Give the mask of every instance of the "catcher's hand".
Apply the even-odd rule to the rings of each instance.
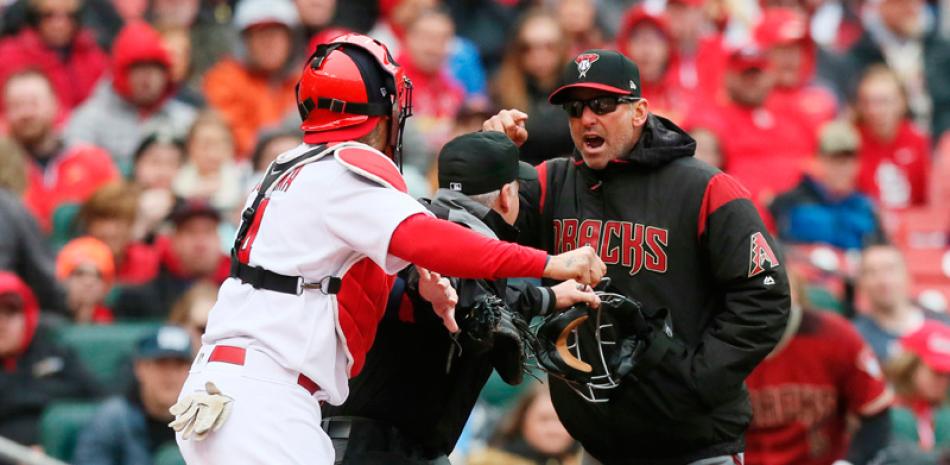
[[[421,267],[417,267],[419,275],[419,280],[418,287],[420,296],[431,304],[434,311],[443,321],[443,323],[448,331],[453,334],[459,332],[459,327],[455,319],[455,308],[458,302],[458,296],[456,291],[452,286],[450,281],[437,273],[427,270]]]
[[[205,439],[210,432],[219,430],[230,415],[234,400],[220,391],[214,383],[209,381],[205,386],[206,390],[192,393],[185,396],[168,409],[175,418],[169,425],[172,429],[182,434],[182,439],[186,440],[192,437],[199,441]]]

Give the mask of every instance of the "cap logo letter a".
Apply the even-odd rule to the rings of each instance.
[[[588,53],[586,54],[582,54],[576,57],[574,61],[577,65],[578,70],[579,74],[578,79],[585,78],[587,73],[590,69],[593,63],[599,59],[599,55],[594,53]]]
[[[779,266],[779,261],[767,242],[764,236],[761,232],[757,232],[751,235],[750,246],[750,263],[748,277],[753,277],[767,270],[765,264],[769,263],[769,269]]]

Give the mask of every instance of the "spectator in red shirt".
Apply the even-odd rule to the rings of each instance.
[[[152,246],[134,239],[133,228],[137,218],[139,202],[139,189],[127,183],[115,182],[104,186],[95,192],[81,207],[78,218],[78,228],[88,235],[100,240],[108,246],[114,257],[117,284],[124,285],[140,284],[151,280],[158,271],[158,256]]]
[[[890,430],[889,406],[894,396],[887,387],[879,364],[872,351],[848,321],[835,314],[810,309],[799,280],[790,274],[792,305],[788,326],[782,339],[773,351],[746,379],[753,410],[752,422],[746,434],[745,465],[829,465],[843,459],[854,465],[865,465],[888,441]],[[851,438],[848,433],[849,416],[860,420],[860,427]]]
[[[692,93],[679,86],[676,76],[671,73],[677,66],[678,59],[674,40],[666,17],[649,13],[641,4],[629,10],[625,16],[617,36],[616,47],[635,62],[639,68],[642,89],[640,94],[649,101],[651,112],[665,117],[678,124],[682,122],[692,105]]]
[[[27,2],[28,27],[23,28],[17,35],[0,41],[0,83],[4,82],[10,75],[25,69],[36,69],[48,76],[54,89],[62,111],[67,113],[88,97],[100,77],[108,67],[108,57],[98,46],[92,33],[82,28],[79,21],[81,0],[31,0]]]
[[[856,104],[858,125],[861,135],[859,188],[879,202],[883,208],[902,208],[927,204],[928,179],[930,168],[930,140],[909,120],[906,95],[897,75],[884,65],[876,65],[869,68],[860,81]]]
[[[811,130],[815,132],[825,123],[830,122],[837,114],[837,102],[833,93],[826,88],[815,83],[815,77],[817,62],[817,47],[810,36],[808,18],[803,14],[789,8],[770,8],[765,11],[763,17],[755,31],[756,41],[767,50],[772,71],[775,77],[775,87],[769,98],[768,105],[776,111],[801,114],[809,124]]]
[[[451,77],[447,65],[450,52],[450,46],[454,37],[454,24],[447,12],[437,9],[430,9],[422,12],[407,24],[403,53],[397,59],[413,84],[413,117],[406,124],[417,130],[425,139],[428,152],[434,156],[451,135],[455,120],[464,102],[464,91],[458,81]]]
[[[10,76],[3,88],[4,113],[10,126],[10,135],[26,152],[30,161],[27,189],[24,195],[24,201],[45,231],[49,232],[51,218],[57,207],[67,203],[78,203],[84,201],[99,187],[117,178],[119,174],[109,155],[99,148],[86,144],[68,144],[55,128],[58,103],[49,81],[45,76],[35,71],[24,71]]]
[[[108,245],[92,237],[82,237],[70,241],[59,253],[56,265],[57,278],[62,282],[66,290],[66,301],[67,307],[74,322],[82,324],[90,323],[99,324],[113,323],[113,313],[104,303],[115,277],[114,259]]]
[[[117,317],[128,318],[168,318],[172,305],[194,284],[203,280],[207,280],[219,285],[228,277],[230,269],[230,258],[222,252],[218,229],[220,213],[204,200],[189,200],[179,205],[171,216],[175,229],[168,235],[157,238],[155,245],[159,258],[158,272],[150,281],[142,285],[121,289],[113,309]]]
[[[772,90],[773,77],[767,68],[767,58],[760,50],[747,47],[733,52],[730,57],[726,83],[729,100],[719,112],[707,117],[717,129],[723,153],[725,170],[740,180],[752,194],[752,198],[764,213],[763,207],[769,204],[777,194],[791,189],[799,180],[807,164],[816,152],[816,135],[808,130],[808,126],[795,114],[774,111],[765,104]]]
[[[668,21],[670,33],[674,40],[674,50],[677,60],[671,64],[669,72],[673,80],[679,87],[711,99],[716,98],[723,88],[723,81],[728,59],[728,54],[724,47],[722,35],[710,24],[705,11],[705,0],[668,0],[666,8],[666,17]]]

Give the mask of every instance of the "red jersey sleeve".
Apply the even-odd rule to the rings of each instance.
[[[405,219],[393,232],[388,251],[394,256],[447,276],[475,279],[498,279],[508,277],[542,277],[547,261],[547,254],[542,251],[490,238],[448,221],[441,220],[421,214],[416,214]]]
[[[839,317],[828,318],[828,324],[835,327],[840,350],[836,352],[838,372],[839,392],[843,393],[845,405],[850,412],[863,416],[870,416],[880,412],[892,403],[892,394],[887,386],[879,363],[871,349],[849,322]]]

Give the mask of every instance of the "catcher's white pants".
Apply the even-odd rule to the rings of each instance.
[[[321,428],[321,414],[319,402],[296,382],[296,376],[259,352],[248,350],[245,366],[216,362],[206,362],[207,357],[198,356],[183,387],[182,395],[198,390],[203,390],[206,381],[213,381],[222,393],[234,398],[231,416],[218,431],[212,432],[202,441],[184,440],[177,433],[176,440],[187,465],[253,464],[258,465],[334,465],[334,451],[331,440]]]

